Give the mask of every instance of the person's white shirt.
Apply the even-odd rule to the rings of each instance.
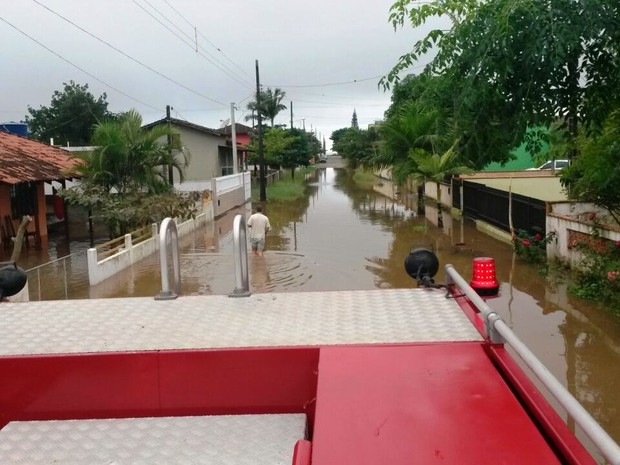
[[[264,239],[267,232],[271,227],[268,217],[261,213],[262,212],[258,212],[251,215],[248,220],[247,224],[250,228],[250,239]]]

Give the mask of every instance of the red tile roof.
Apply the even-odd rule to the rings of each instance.
[[[0,131],[0,183],[13,184],[30,181],[47,181],[67,179],[72,178],[72,169],[79,161],[73,158],[67,151],[17,135]]]

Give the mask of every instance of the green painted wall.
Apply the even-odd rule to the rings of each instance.
[[[517,171],[538,166],[541,164],[534,162],[530,152],[527,151],[525,143],[524,143],[512,152],[515,158],[515,159],[508,162],[503,166],[498,163],[492,163],[486,166],[482,171]],[[543,154],[549,152],[549,145],[543,141],[540,153]]]

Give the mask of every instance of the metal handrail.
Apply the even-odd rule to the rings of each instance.
[[[243,215],[239,214],[235,216],[233,224],[233,250],[235,277],[235,288],[229,297],[246,297],[251,295],[249,288],[248,262],[247,239],[246,224]]]
[[[65,260],[74,256],[76,256],[84,253],[84,251],[78,251],[80,252],[75,252],[47,262],[40,265],[35,266],[26,270],[25,269],[26,273],[28,273],[44,267],[59,261]]]
[[[181,292],[180,263],[178,244],[178,232],[176,224],[171,217],[167,217],[162,221],[159,232],[160,250],[160,259],[161,271],[162,289],[159,294],[155,296],[155,300],[169,300],[176,299]],[[170,289],[168,271],[168,264],[167,251],[168,253],[167,240],[170,233],[171,238],[173,267],[175,283],[175,294]]]
[[[475,291],[456,270],[452,264],[445,265],[448,285],[454,283],[470,300],[480,311],[483,316],[487,335],[491,342],[507,342],[544,385],[599,449],[602,454],[611,465],[620,465],[620,447],[579,402],[555,377],[534,354],[518,337],[506,323]]]

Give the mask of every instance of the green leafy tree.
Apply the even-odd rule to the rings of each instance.
[[[142,119],[139,113],[133,110],[121,115],[118,119],[97,124],[92,142],[97,147],[93,152],[81,153],[77,155],[82,161],[77,170],[81,175],[81,184],[61,192],[69,203],[78,204],[99,212],[101,216],[108,224],[112,235],[123,234],[130,228],[144,225],[146,221],[158,221],[174,212],[175,216],[186,217],[195,214],[194,203],[182,195],[177,195],[166,181],[167,170],[170,165],[178,171],[181,181],[188,161],[187,155],[179,151],[180,147],[170,147],[164,142],[170,131],[167,125],[156,126],[148,130],[142,129]]]
[[[292,143],[288,150],[283,152],[280,161],[282,166],[291,170],[291,175],[294,180],[295,169],[300,166],[308,166],[311,158],[317,155],[321,148],[320,142],[314,134],[297,128],[293,128],[286,131],[292,136]]]
[[[267,87],[267,91],[260,91],[258,102],[255,100],[248,103],[247,108],[249,110],[256,113],[260,113],[263,118],[270,120],[272,128],[274,125],[274,121],[277,115],[283,110],[287,108],[285,105],[281,103],[286,94],[285,92],[278,88],[272,89]],[[252,115],[246,116],[246,122],[255,117]]]
[[[80,85],[72,81],[65,83],[63,91],[54,91],[49,107],[41,106],[38,110],[28,106],[29,115],[25,117],[31,137],[37,140],[48,143],[52,137],[55,144],[64,145],[70,144],[74,146],[89,145],[95,125],[114,116],[108,109],[107,95],[104,93],[96,99],[88,90],[88,84]]]
[[[356,168],[360,165],[365,165],[375,155],[377,148],[378,134],[375,129],[364,130],[352,128],[343,128],[333,132],[331,138],[333,142],[332,147],[339,155],[348,160],[350,168]]]
[[[593,203],[606,209],[618,224],[620,224],[620,108],[618,108],[605,120],[601,134],[589,134],[583,130],[577,140],[577,145],[580,155],[573,161],[571,165],[562,171],[561,182],[567,189],[570,197],[580,201]]]
[[[313,134],[296,128],[291,129],[287,129],[283,127],[275,127],[266,129],[264,137],[264,146],[265,160],[267,164],[285,168],[291,170],[291,176],[294,180],[295,169],[300,166],[308,166],[310,159],[320,150],[320,143]],[[258,163],[257,150],[257,142],[255,136],[249,148],[250,153],[249,160],[252,163]]]
[[[399,0],[392,6],[390,20],[396,28],[408,22],[415,27],[423,26],[431,17],[442,16],[450,19],[452,27],[432,30],[415,44],[411,52],[403,56],[382,83],[387,86],[398,81],[398,75],[435,47],[438,51],[428,70],[451,81],[454,98],[454,117],[461,141],[461,151],[478,167],[492,161],[502,162],[508,158],[510,150],[522,141],[529,125],[547,127],[559,118],[567,129],[569,136],[574,139],[580,122],[587,126],[600,123],[618,100],[617,88],[620,82],[620,63],[617,59],[620,46],[620,6],[616,0],[602,0],[595,2],[564,0],[467,0],[436,0],[426,3],[409,0]],[[495,155],[488,150],[492,147]]]
[[[265,133],[264,148],[266,162],[271,165],[280,166],[282,162],[283,155],[288,151],[294,142],[294,136],[288,132],[285,128],[279,127],[269,128]]]

